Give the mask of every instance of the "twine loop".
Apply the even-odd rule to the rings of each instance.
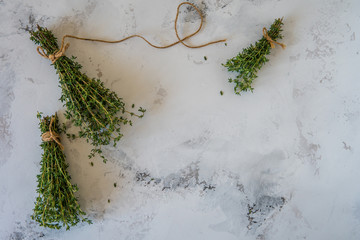
[[[270,43],[271,48],[275,48],[275,44],[276,44],[280,45],[284,50],[286,47],[286,45],[282,43],[277,42],[272,39],[271,38],[268,34],[267,30],[264,26],[263,31],[263,35],[266,40]]]
[[[67,35],[63,36],[61,46],[59,50],[53,54],[47,55],[44,50],[41,46],[37,47],[37,51],[41,56],[50,60],[54,63],[62,56],[64,56],[65,51],[69,47],[69,43],[64,44],[65,38],[72,38],[80,40],[89,41],[108,43],[119,43],[135,37],[143,39],[144,41],[152,47],[160,49],[163,49],[171,47],[179,43],[189,48],[199,48],[204,47],[209,45],[226,41],[226,39],[218,40],[206,43],[201,45],[193,46],[184,43],[184,41],[192,37],[198,33],[201,29],[203,25],[203,17],[200,10],[193,4],[188,2],[183,2],[178,5],[175,19],[174,30],[178,41],[168,45],[162,46],[158,46],[151,43],[147,39],[140,35],[132,35],[122,39],[113,41],[110,41],[102,39],[96,39],[79,37],[71,35]],[[194,8],[201,18],[201,22],[197,30],[191,34],[181,39],[178,33],[177,24],[180,11],[180,7],[185,4],[189,5]]]
[[[52,131],[52,124],[55,118],[53,116],[50,121],[49,127],[49,131],[46,132],[41,135],[41,137],[42,141],[47,142],[53,141],[57,143],[61,149],[62,150],[64,150],[64,148],[60,141],[60,135],[57,133]]]

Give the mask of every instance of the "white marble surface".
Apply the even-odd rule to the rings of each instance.
[[[206,16],[206,24],[202,32],[190,41],[194,44],[226,37],[229,45],[219,44],[200,49],[188,49],[181,45],[165,50],[156,50],[135,39],[116,45],[97,44],[70,40],[71,46],[66,54],[77,56],[88,76],[99,77],[130,104],[134,103],[147,109],[146,117],[135,121],[134,126],[123,129],[125,136],[117,148],[108,148],[106,154],[110,160],[106,165],[96,158],[94,167],[90,166],[87,156],[90,147],[83,141],[64,142],[73,180],[79,187],[79,201],[94,223],[90,225],[82,224],[68,231],[47,230],[37,226],[30,218],[36,195],[36,182],[41,154],[39,133],[36,116],[37,110],[49,114],[63,109],[59,99],[58,77],[49,62],[38,55],[27,31],[37,23],[52,29],[57,37],[67,34],[115,39],[137,33],[143,34],[155,43],[164,44],[174,41],[173,22],[179,1],[111,0],[48,1],[42,0],[0,0],[0,239],[107,239],[182,239],[264,239],[268,240],[295,239],[360,239],[360,147],[359,125],[360,121],[359,74],[360,1],[354,0],[292,0],[216,0],[192,1],[200,7]],[[269,63],[263,68],[254,84],[255,92],[236,96],[227,80],[230,75],[220,64],[261,37],[261,27],[270,25],[274,18],[284,16],[284,42],[288,46],[285,51],[278,47],[272,51]],[[199,17],[183,8],[180,23],[182,34],[190,32],[199,22]],[[253,207],[253,213],[249,214],[249,207]]]

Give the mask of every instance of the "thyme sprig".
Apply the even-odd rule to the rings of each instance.
[[[67,109],[65,113],[66,119],[70,119],[74,125],[80,127],[80,131],[78,133],[78,137],[84,138],[93,145],[89,158],[93,157],[98,153],[106,163],[106,159],[102,153],[101,146],[112,144],[116,146],[117,142],[122,138],[121,130],[121,126],[129,124],[132,125],[132,121],[127,116],[135,116],[142,119],[146,109],[138,108],[139,114],[127,110],[123,99],[118,97],[116,93],[106,88],[100,79],[90,78],[79,70],[83,67],[73,60],[77,59],[73,56],[70,58],[62,56],[53,64],[60,79],[60,86],[62,90],[62,95],[60,99],[64,104]],[[39,26],[36,32],[32,30],[30,39],[43,48],[48,55],[53,54],[59,50],[57,40],[50,30]],[[74,135],[68,135],[69,137],[74,138]]]
[[[64,226],[68,231],[71,226],[76,226],[80,221],[90,223],[91,225],[92,221],[82,216],[86,214],[81,209],[77,199],[74,194],[79,188],[75,185],[71,184],[70,180],[71,178],[67,171],[68,165],[66,162],[66,158],[59,144],[54,141],[42,142],[40,146],[43,150],[40,173],[37,177],[38,186],[37,187],[38,196],[36,199],[33,216],[31,216],[33,220],[37,221],[42,226],[54,229],[59,229]],[[59,134],[62,130],[59,126],[57,115],[43,117],[39,112],[37,116],[40,121],[39,126],[42,134],[49,131],[49,127],[51,118],[54,118],[51,128],[52,132]]]
[[[268,40],[264,37],[263,37],[253,45],[252,43],[248,48],[243,49],[243,51],[236,56],[230,59],[228,59],[226,63],[221,65],[227,68],[231,72],[237,72],[238,74],[235,79],[229,78],[228,81],[235,83],[234,92],[239,95],[243,91],[253,91],[254,89],[251,85],[253,81],[257,76],[257,73],[265,63],[269,61],[266,55],[270,54],[271,45]],[[283,18],[277,18],[274,22],[267,33],[270,38],[275,41],[278,39],[282,39],[282,34],[281,36],[283,22]]]

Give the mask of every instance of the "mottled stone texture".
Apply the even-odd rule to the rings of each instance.
[[[116,148],[108,147],[104,149],[109,160],[106,165],[99,159],[93,159],[93,167],[87,157],[90,147],[83,141],[62,139],[69,164],[69,171],[73,183],[79,186],[79,202],[94,224],[80,225],[70,231],[54,231],[41,228],[30,219],[36,196],[36,182],[41,156],[39,131],[37,126],[36,111],[43,111],[47,116],[59,110],[59,117],[64,110],[59,102],[60,93],[57,76],[49,61],[36,54],[36,47],[29,39],[28,31],[38,24],[49,27],[59,39],[65,34],[111,39],[117,39],[136,33],[143,34],[155,44],[168,44],[176,39],[172,28],[178,1],[108,0],[49,1],[41,0],[0,0],[0,239],[23,240],[43,239],[47,240],[110,239],[155,240],[244,239],[278,240],[287,239],[360,239],[360,202],[359,173],[360,73],[357,69],[360,61],[359,22],[360,2],[348,0],[292,0],[218,0],[190,1],[198,5],[205,17],[204,29],[189,42],[199,44],[212,40],[228,38],[227,46],[219,44],[200,49],[188,49],[181,45],[165,50],[152,49],[137,38],[115,45],[70,40],[67,56],[75,55],[88,76],[99,78],[130,105],[134,102],[148,110],[146,116],[140,120],[134,119],[134,127],[123,129],[124,137]],[[274,19],[284,16],[284,42],[287,46],[286,51],[278,47],[272,51],[269,62],[262,68],[254,82],[254,93],[235,94],[227,79],[233,76],[220,65],[261,37],[263,27],[268,27]],[[185,7],[181,9],[178,28],[182,37],[196,29],[199,19],[193,9]]]

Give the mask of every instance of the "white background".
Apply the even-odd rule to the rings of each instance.
[[[181,45],[165,50],[152,49],[139,38],[115,45],[68,40],[71,45],[65,55],[75,55],[88,76],[101,78],[105,85],[122,97],[129,106],[134,103],[147,109],[144,119],[134,119],[134,126],[123,128],[124,137],[116,148],[108,147],[105,152],[110,161],[104,165],[100,159],[95,159],[93,168],[87,158],[90,147],[84,140],[69,141],[63,138],[72,181],[79,186],[79,201],[83,209],[93,221],[93,225],[81,224],[69,231],[43,229],[30,219],[36,196],[36,176],[39,172],[41,155],[37,110],[47,115],[64,111],[59,99],[58,77],[49,61],[39,56],[26,30],[38,24],[50,28],[59,39],[65,34],[110,39],[117,39],[136,33],[142,34],[154,43],[167,44],[176,40],[173,30],[176,8],[180,1],[110,0],[51,1],[39,0],[0,0],[0,239],[157,239],[223,239],[275,239],[360,239],[360,161],[359,157],[360,87],[359,58],[360,2],[355,0],[334,1],[239,0],[193,1],[204,13],[206,22],[202,31],[188,42],[192,44],[227,38],[227,47],[222,43],[199,49],[189,49]],[[221,64],[261,37],[263,27],[269,27],[277,17],[284,17],[284,42],[287,46],[286,51],[277,46],[269,55],[270,60],[260,71],[254,83],[255,93],[233,94],[233,85],[226,80],[236,75],[227,72]],[[183,6],[179,23],[179,30],[183,36],[196,28],[200,21],[194,11]],[[249,213],[249,207],[253,207],[253,213]]]

